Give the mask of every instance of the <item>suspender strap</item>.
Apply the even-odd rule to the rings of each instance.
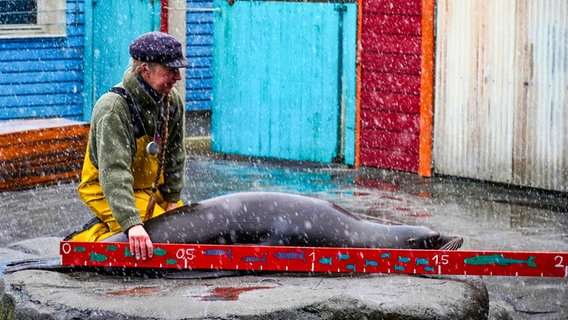
[[[113,87],[108,91],[115,93],[119,95],[124,99],[128,106],[131,115],[135,139],[142,137],[145,133],[143,128],[143,124],[140,118],[135,116],[139,111],[135,109],[136,107],[132,98],[125,88],[117,87]]]

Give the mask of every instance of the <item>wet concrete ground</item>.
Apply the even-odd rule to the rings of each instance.
[[[412,174],[368,168],[351,169],[341,166],[329,166],[300,163],[275,162],[241,158],[226,161],[222,155],[198,155],[188,160],[186,171],[186,187],[183,194],[184,202],[193,202],[223,194],[240,191],[279,191],[299,193],[335,202],[356,213],[375,217],[386,222],[425,225],[445,233],[463,236],[466,240],[463,249],[546,251],[568,251],[568,198],[566,194],[504,186],[459,179],[439,177],[424,179]],[[25,239],[49,236],[62,237],[79,227],[92,216],[76,195],[76,183],[16,192],[0,193],[0,247]],[[483,277],[490,292],[493,314],[506,312],[514,319],[568,319],[568,278],[537,278]]]

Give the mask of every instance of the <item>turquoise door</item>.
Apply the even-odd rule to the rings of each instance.
[[[356,8],[354,3],[340,4],[305,2],[236,1],[231,6],[224,0],[214,0],[215,15],[214,28],[212,134],[212,146],[214,151],[225,153],[293,160],[303,160],[328,163],[333,162],[354,163],[355,100]]]
[[[160,1],[154,0],[137,0],[133,1],[115,0],[85,0],[85,101],[84,120],[89,121],[91,117],[92,107],[98,98],[121,80],[130,58],[129,51],[129,43],[138,36],[146,32],[159,30],[160,22],[159,18],[160,8]]]

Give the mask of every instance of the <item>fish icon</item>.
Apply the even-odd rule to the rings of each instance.
[[[373,266],[374,267],[378,266],[378,262],[376,261],[366,259],[365,262],[365,267],[369,266]]]
[[[425,265],[427,265],[429,262],[430,261],[426,258],[416,258],[416,266]]]
[[[345,266],[345,268],[354,272],[356,272],[356,266],[353,264],[349,264]]]
[[[330,265],[331,267],[332,263],[332,257],[326,258],[328,257],[322,257],[321,259],[320,257],[319,263],[325,265]]]
[[[384,253],[379,256],[383,259],[390,259],[391,254],[390,252],[388,253]]]
[[[209,256],[227,256],[228,260],[232,260],[231,251],[232,253],[232,248],[227,249],[229,250],[217,249],[209,249],[202,251],[203,254]]]
[[[134,258],[134,256],[130,250],[128,249],[130,248],[125,248],[124,253],[124,257],[127,258],[125,257],[130,257]]]
[[[74,252],[85,252],[86,250],[86,248],[84,247],[79,246],[74,248]]]
[[[410,260],[410,258],[408,257],[398,257],[398,261],[401,263],[408,263]]]
[[[90,259],[91,263],[93,261],[99,262],[103,262],[107,260],[108,259],[106,255],[93,252],[91,252]]]
[[[116,245],[107,245],[106,251],[117,251],[117,249],[118,249]]]
[[[338,253],[338,261],[347,260],[351,257],[347,254]]]
[[[464,261],[465,264],[474,265],[489,265],[496,264],[502,266],[508,266],[512,264],[525,264],[530,267],[535,267],[538,265],[534,261],[535,257],[531,256],[526,260],[522,260],[503,257],[505,256],[501,254],[493,254],[491,255],[480,255],[469,258],[465,258]]]
[[[428,272],[433,272],[435,271],[434,267],[430,266],[424,266],[424,270]]]
[[[262,262],[263,265],[266,265],[266,258],[268,254],[266,252],[262,257],[252,256],[245,256],[241,258],[241,260],[247,262],[251,263]]]
[[[302,260],[303,262],[307,262],[306,258],[305,257],[305,250],[304,248],[301,252],[289,251],[278,252],[274,253],[274,257],[278,259],[285,260]]]
[[[398,265],[394,265],[394,270],[397,271],[405,271],[405,268],[402,266]]]
[[[169,258],[171,259],[166,259],[166,265],[170,265],[177,264],[177,260],[175,259],[173,259]]]
[[[165,249],[161,248],[155,248],[153,251],[154,254],[158,256],[163,256],[167,254],[167,251]]]

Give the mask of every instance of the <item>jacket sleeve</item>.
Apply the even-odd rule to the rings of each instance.
[[[177,202],[181,197],[181,193],[184,186],[184,167],[186,158],[186,154],[184,146],[184,125],[185,119],[184,104],[177,91],[173,91],[171,103],[172,107],[171,112],[171,120],[168,126],[169,130],[168,144],[164,168],[164,184],[159,188],[166,201],[171,202]]]
[[[137,224],[142,224],[139,212],[135,205],[134,192],[132,187],[134,179],[130,168],[132,163],[132,153],[134,148],[131,130],[130,118],[126,112],[128,110],[127,106],[121,104],[114,106],[108,106],[107,110],[98,120],[95,124],[97,128],[95,140],[96,146],[97,161],[99,172],[99,181],[110,208],[116,220],[124,231]],[[120,103],[118,99],[113,103]]]

